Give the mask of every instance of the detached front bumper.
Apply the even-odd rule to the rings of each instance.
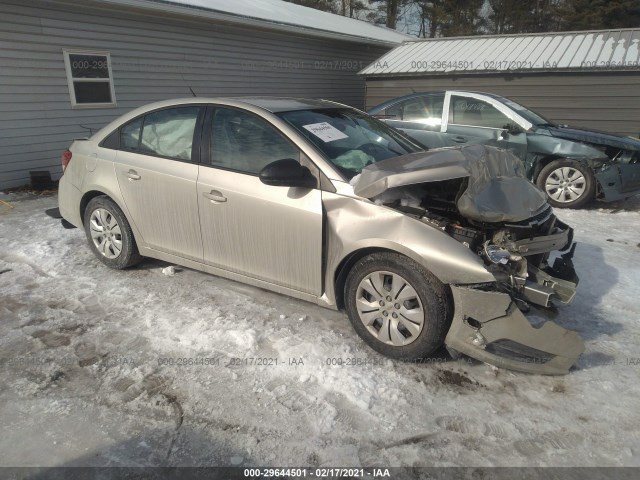
[[[455,314],[449,331],[445,340],[447,346],[478,360],[503,368],[524,372],[551,375],[559,375],[566,374],[584,350],[584,343],[577,333],[563,328],[552,322],[546,322],[537,328],[530,323],[509,294],[496,291],[486,291],[467,286],[451,286],[455,308]]]
[[[595,176],[598,182],[597,198],[602,201],[609,202],[626,199],[640,194],[640,164],[633,164],[633,170],[621,171],[619,166],[614,163],[608,163],[595,170]],[[623,175],[626,176],[625,181],[623,186]],[[631,165],[626,165],[627,168]]]
[[[445,342],[448,347],[481,361],[505,368],[523,372],[552,375],[566,374],[584,350],[584,343],[577,333],[563,328],[552,322],[532,322],[525,315],[533,305],[547,309],[556,301],[566,304],[573,302],[579,280],[575,272],[572,261],[576,245],[573,241],[573,229],[556,219],[554,233],[544,236],[527,238],[510,244],[509,249],[525,255],[536,255],[558,250],[565,253],[556,258],[552,267],[545,262],[541,269],[528,262],[526,277],[502,276],[495,285],[451,285],[455,309],[455,314]]]

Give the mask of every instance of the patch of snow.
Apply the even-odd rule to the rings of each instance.
[[[435,358],[421,364],[394,362],[373,352],[357,336],[342,313],[185,268],[172,278],[158,273],[170,265],[152,259],[125,271],[109,270],[92,255],[81,230],[66,230],[43,212],[56,204],[56,197],[11,200],[14,208],[0,211],[0,291],[0,420],[4,428],[0,441],[0,465],[177,465],[522,466],[640,466],[640,450],[635,446],[640,413],[636,406],[640,390],[640,307],[637,301],[640,272],[640,200],[628,201],[620,211],[602,204],[581,211],[557,210],[557,216],[574,227],[578,246],[574,263],[581,279],[574,304],[559,309],[558,322],[581,333],[587,348],[575,371],[565,377],[546,377],[510,372],[464,358]]]
[[[162,269],[162,273],[167,276],[174,276],[176,272],[175,269],[175,267],[171,265]]]

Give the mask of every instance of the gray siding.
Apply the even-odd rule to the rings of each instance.
[[[355,73],[386,52],[389,48],[239,27],[184,18],[154,16],[133,10],[125,12],[98,8],[89,2],[22,1],[4,0],[0,3],[0,189],[28,183],[30,170],[50,170],[56,179],[60,174],[60,154],[74,138],[87,136],[87,132],[80,125],[97,129],[122,114],[145,103],[171,98],[190,96],[189,86],[200,96],[263,95],[281,95],[331,99],[361,108],[364,104],[364,80]],[[68,48],[108,51],[111,55],[117,108],[71,109],[62,51]]]
[[[624,135],[640,136],[640,72],[618,72],[605,74],[595,73],[566,73],[510,75],[482,75],[430,76],[390,78],[368,78],[367,83],[367,109],[387,100],[399,96],[417,92],[457,89],[488,92],[506,96],[524,105],[558,123],[591,128]]]

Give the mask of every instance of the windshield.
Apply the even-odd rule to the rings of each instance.
[[[500,97],[502,103],[508,106],[517,112],[517,113],[537,127],[555,126],[552,122],[538,114],[527,108],[509,99],[504,97]]]
[[[421,151],[420,147],[383,123],[367,115],[351,109],[343,108],[329,109],[303,110],[276,113],[277,115],[292,126],[316,146],[333,165],[349,180],[361,172],[364,167],[370,164],[393,157]]]

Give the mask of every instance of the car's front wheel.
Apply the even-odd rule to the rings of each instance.
[[[347,277],[345,288],[345,305],[348,316],[355,330],[366,343],[375,350],[391,358],[410,360],[425,358],[434,353],[443,343],[451,322],[451,304],[448,289],[439,280],[423,267],[412,260],[400,254],[388,252],[380,252],[363,257],[353,267]]]
[[[593,172],[587,165],[575,160],[563,159],[559,159],[551,162],[541,170],[536,182],[538,187],[546,193],[550,204],[555,207],[566,208],[581,208],[591,201],[595,195],[596,181]]]
[[[122,211],[113,200],[106,196],[97,196],[90,200],[84,212],[84,226],[87,239],[92,251],[101,262],[114,269],[123,269],[138,263],[142,258],[138,251],[132,231],[128,222]]]

